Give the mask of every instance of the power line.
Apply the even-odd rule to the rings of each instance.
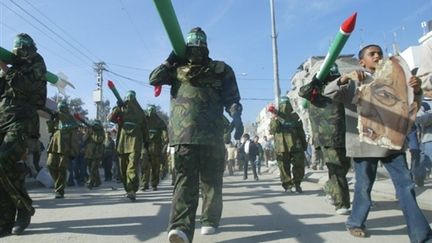
[[[145,87],[151,88],[152,86],[148,84],[147,84],[141,80],[134,79],[118,73],[112,71],[108,69],[106,71],[114,75],[122,78],[133,82],[137,84],[141,85]]]
[[[70,53],[77,58],[82,60],[81,57],[77,56],[76,53],[73,52],[69,49],[64,46],[55,39],[50,36],[44,31],[42,30],[31,22],[29,21],[20,14],[13,9],[6,5],[2,2],[0,2],[1,4],[15,14],[26,22],[34,28],[39,31],[48,38],[55,42],[60,46],[66,50]]]
[[[95,61],[86,54],[81,51],[81,50],[77,48],[72,44],[57,33],[44,23],[37,18],[22,7],[18,4],[16,3],[12,0],[10,0],[10,2],[20,9],[47,29],[56,36],[62,40],[67,44],[89,60],[90,60],[91,63],[95,63]]]
[[[115,66],[131,69],[141,71],[145,71],[149,72],[153,70],[142,68],[129,66],[120,64],[108,63],[107,64],[114,66]]]
[[[27,3],[42,16],[46,19],[52,24],[55,26],[71,39],[77,43],[80,47],[84,49],[89,53],[96,57],[96,59],[100,59],[99,60],[101,59],[99,58],[95,55],[87,48],[83,45],[77,40],[63,29],[62,27],[57,24],[52,20],[45,14],[42,12],[37,8],[30,2],[27,0],[23,0]]]
[[[127,15],[130,22],[141,41],[144,46],[144,48],[150,56],[150,53],[148,49],[145,45],[146,42],[145,42],[144,38],[143,38],[141,33],[134,22],[131,16],[127,10],[122,0],[119,0],[120,4],[122,5],[122,9],[126,14]]]
[[[273,101],[273,99],[265,98],[241,98],[241,100],[247,100],[262,101]]]

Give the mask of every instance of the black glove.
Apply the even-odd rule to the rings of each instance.
[[[234,137],[235,140],[239,140],[243,134],[244,132],[244,127],[241,119],[240,112],[237,112],[233,114],[233,117],[232,124],[234,127],[235,128]]]
[[[167,62],[172,66],[176,65],[175,64],[179,65],[180,64],[185,63],[185,60],[174,53],[174,51],[172,51],[169,55],[167,59],[166,58],[166,62]]]
[[[235,140],[239,140],[243,134],[244,130],[243,124],[241,118],[242,109],[242,105],[239,103],[235,103],[230,107],[229,112],[230,114],[233,119],[230,125],[231,129],[231,131],[233,127],[235,129],[234,138]]]
[[[116,103],[118,107],[123,107],[125,105],[123,101],[121,101],[117,100],[117,103]]]

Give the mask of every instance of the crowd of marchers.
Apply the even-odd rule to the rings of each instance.
[[[309,112],[313,136],[307,139],[300,119],[287,96],[280,97],[278,104],[267,107],[272,116],[268,129],[272,142],[264,136],[261,144],[258,137],[245,133],[241,116],[243,108],[233,69],[226,62],[210,59],[207,44],[207,36],[201,28],[195,27],[187,35],[185,56],[180,56],[172,52],[164,62],[152,71],[149,78],[150,84],[160,89],[161,84],[171,86],[171,107],[168,127],[157,114],[155,106],[150,104],[146,110],[141,107],[133,90],[128,91],[124,99],[119,98],[107,119],[115,125],[115,129],[106,129],[99,120],[88,121],[70,112],[67,102],[59,102],[56,111],[46,110],[46,66],[32,38],[26,34],[19,34],[14,42],[13,57],[10,63],[0,61],[0,237],[11,234],[20,235],[28,227],[35,211],[25,185],[27,155],[41,150],[37,139],[40,126],[37,109],[51,113],[47,125],[51,138],[46,147],[48,172],[53,181],[54,200],[67,200],[67,186],[84,185],[93,190],[103,183],[98,169],[103,168],[105,181],[115,180],[122,183],[127,200],[135,201],[137,190],[158,189],[159,181],[171,171],[174,189],[168,226],[168,241],[173,242],[193,242],[196,214],[201,191],[202,199],[201,234],[208,235],[218,231],[223,207],[223,177],[225,169],[230,176],[237,169],[243,172],[243,179],[247,181],[251,169],[253,180],[258,181],[262,166],[269,166],[269,161],[277,161],[282,189],[289,192],[303,193],[301,184],[305,175],[305,151],[311,146],[314,156],[319,150],[323,163],[327,166],[329,178],[324,187],[328,200],[335,208],[335,213],[348,216],[345,227],[353,237],[368,237],[366,222],[372,203],[371,192],[379,165],[386,167],[394,184],[399,202],[407,224],[409,238],[413,242],[426,242],[432,240],[432,231],[415,198],[414,185],[422,186],[430,171],[431,101],[421,87],[421,80],[413,72],[402,86],[408,87],[417,119],[409,136],[404,135],[401,150],[364,142],[359,138],[366,136],[374,139],[389,127],[396,131],[393,109],[400,109],[409,106],[400,97],[396,79],[374,79],[384,58],[381,47],[374,44],[363,47],[358,54],[359,68],[349,73],[340,73],[336,64],[323,81],[311,74],[309,83],[299,88],[299,95],[310,102]],[[346,176],[352,164],[356,179],[352,204]],[[370,97],[368,106],[358,101],[359,90]],[[409,170],[405,152],[408,144],[412,162]],[[411,126],[407,119],[400,119],[402,129]],[[370,118],[374,126],[361,123],[365,118]],[[231,121],[224,117],[224,110],[231,117]],[[358,124],[365,126],[361,131]],[[38,168],[37,158],[34,166]]]

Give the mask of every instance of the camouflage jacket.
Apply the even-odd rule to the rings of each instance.
[[[102,127],[98,126],[91,126],[88,130],[87,134],[84,137],[85,148],[84,153],[84,158],[89,159],[101,159],[103,155],[104,151],[104,131]]]
[[[0,77],[0,130],[4,131],[14,129],[23,130],[35,133],[39,129],[38,124],[35,124],[38,115],[36,111],[38,109],[43,109],[45,105],[47,93],[46,68],[43,58],[37,53],[30,61],[15,61],[6,73],[2,73]],[[23,129],[22,124],[23,124],[27,124]]]
[[[149,134],[149,146],[150,150],[154,149],[157,150],[162,150],[164,144],[167,143],[167,127],[164,121],[155,113],[150,113],[152,114],[147,114],[147,118]]]
[[[270,121],[270,134],[274,134],[274,144],[276,153],[289,152],[300,151],[304,151],[307,147],[305,134],[303,128],[301,121],[296,113],[291,113],[284,116],[290,118],[288,119],[275,118]]]
[[[334,102],[329,98],[321,96],[321,103],[318,107],[312,103],[309,108],[309,117],[311,125],[312,133],[312,144],[316,147],[320,147],[345,148],[345,115],[344,106],[342,103]]]
[[[62,154],[66,156],[73,157],[77,156],[79,152],[79,145],[78,124],[72,115],[68,113],[59,112],[53,119],[47,121],[48,130],[52,134],[51,139],[48,145],[47,152],[50,153],[57,153]]]
[[[114,107],[112,112],[109,116],[110,121],[118,124],[118,134],[116,147],[118,154],[135,153],[140,153],[143,146],[143,143],[148,144],[148,130],[145,112],[144,112],[140,106],[137,101],[129,102],[131,101],[126,101],[124,106],[120,107]]]
[[[171,85],[171,105],[169,127],[169,140],[171,145],[184,144],[223,145],[224,122],[223,119],[223,110],[225,106],[227,113],[232,105],[240,102],[240,97],[234,72],[231,67],[223,62],[210,60],[206,66],[187,64],[176,67],[169,68],[162,64],[150,73],[150,83],[153,85],[161,85],[166,84]]]

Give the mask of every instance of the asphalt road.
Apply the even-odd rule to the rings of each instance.
[[[200,234],[199,218],[201,208],[198,209],[194,242],[237,242],[241,243],[260,242],[380,242],[409,242],[405,223],[397,202],[391,199],[374,197],[375,205],[369,215],[367,224],[371,237],[366,239],[355,238],[349,235],[345,229],[344,224],[347,216],[334,215],[334,208],[325,202],[324,195],[320,185],[316,183],[306,182],[302,184],[305,193],[299,194],[283,192],[276,174],[262,174],[259,181],[244,180],[238,171],[235,176],[225,176],[224,181],[224,209],[220,227],[216,235],[204,236]],[[113,182],[105,183],[100,187],[93,190],[82,187],[67,187],[64,199],[54,199],[50,189],[40,187],[29,190],[37,211],[24,235],[0,238],[0,242],[14,243],[19,242],[63,243],[72,242],[101,242],[105,243],[116,242],[167,242],[166,231],[170,208],[172,189],[169,180],[163,180],[158,191],[138,192],[136,201],[132,202],[125,198],[121,185]],[[424,211],[430,222],[432,218],[432,211]]]

